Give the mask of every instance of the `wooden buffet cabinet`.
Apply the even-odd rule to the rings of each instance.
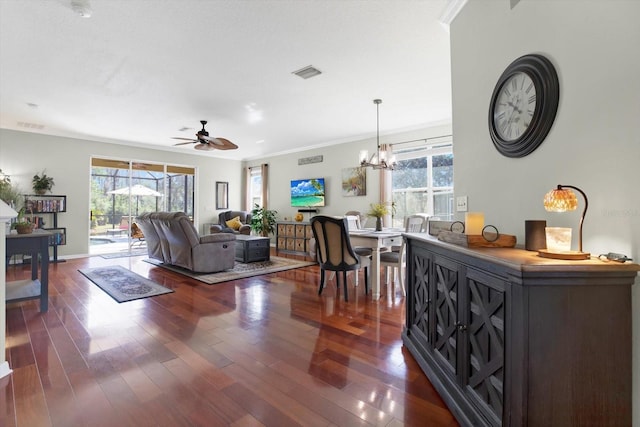
[[[470,249],[443,242],[423,234],[404,234],[407,241],[407,277],[406,324],[402,339],[461,425],[496,426],[631,426],[631,399],[632,381],[631,288],[640,269],[638,264],[605,262],[595,258],[583,261],[566,261],[541,258],[534,252],[510,248]]]
[[[313,236],[312,228],[309,222],[301,222],[286,221],[282,222],[277,222],[276,235],[276,250],[290,253],[305,254],[309,252],[309,241]]]

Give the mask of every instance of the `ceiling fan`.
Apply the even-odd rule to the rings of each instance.
[[[236,149],[239,147],[227,139],[218,137],[219,138],[210,137],[208,132],[205,130],[206,120],[201,120],[202,129],[196,133],[196,139],[191,138],[173,137],[172,139],[182,140],[187,141],[174,144],[174,146],[184,145],[194,143],[198,143],[194,148],[198,150],[202,150],[206,151],[211,150],[227,150]]]

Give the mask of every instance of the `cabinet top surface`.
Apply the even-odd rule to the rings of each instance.
[[[261,236],[239,234],[235,236],[237,241],[255,241],[266,240],[270,240],[270,238]]]
[[[37,238],[48,237],[53,236],[53,233],[41,230],[35,230],[31,233],[27,234],[15,234],[13,233],[5,235],[7,239],[16,239]]]
[[[593,256],[587,260],[571,261],[539,257],[536,251],[529,251],[518,248],[469,248],[441,241],[435,237],[422,233],[402,233],[407,239],[426,242],[435,246],[503,265],[506,267],[525,272],[547,272],[572,270],[589,271],[597,272],[602,271],[636,272],[640,271],[640,265],[630,262],[620,263],[612,261],[603,261]]]

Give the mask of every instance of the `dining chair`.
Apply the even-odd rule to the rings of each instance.
[[[405,245],[404,238],[402,244],[398,247],[394,247],[391,251],[380,253],[380,266],[384,268],[385,276],[385,283],[389,284],[390,270],[392,270],[394,280],[398,280],[401,286],[403,296],[406,295],[404,271],[405,259]],[[425,223],[427,219],[422,215],[411,215],[405,218],[405,232],[416,233],[424,232]]]
[[[346,215],[345,217],[347,221],[348,231],[362,229],[361,217],[357,215]],[[372,254],[372,249],[367,247],[357,247],[352,247],[356,253],[361,256],[366,256],[370,257]]]
[[[336,218],[322,215],[318,215],[311,218],[310,222],[316,244],[316,255],[320,266],[321,278],[318,294],[321,295],[325,282],[325,271],[329,271],[336,272],[336,285],[339,291],[340,285],[340,276],[339,272],[342,272],[342,278],[345,302],[348,302],[347,273],[352,270],[357,275],[359,269],[364,267],[365,285],[365,294],[368,294],[369,281],[368,278],[368,268],[370,264],[370,259],[365,256],[359,256],[354,250],[351,244],[348,232],[347,218]]]
[[[142,246],[145,242],[144,235],[142,231],[138,225],[134,222],[132,222],[131,225],[131,231],[130,235],[131,239],[130,248],[131,248],[135,245],[137,245]]]
[[[367,219],[366,215],[359,211],[354,210],[350,210],[345,213],[345,216],[357,216],[359,221],[359,223],[358,227],[361,228],[363,227]]]

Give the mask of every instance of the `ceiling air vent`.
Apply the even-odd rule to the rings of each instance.
[[[310,65],[308,66],[293,72],[292,73],[304,79],[308,79],[317,75],[321,74],[321,71],[314,67]]]
[[[40,130],[44,129],[44,125],[40,124],[25,122],[17,122],[18,127],[23,127],[23,128]]]

